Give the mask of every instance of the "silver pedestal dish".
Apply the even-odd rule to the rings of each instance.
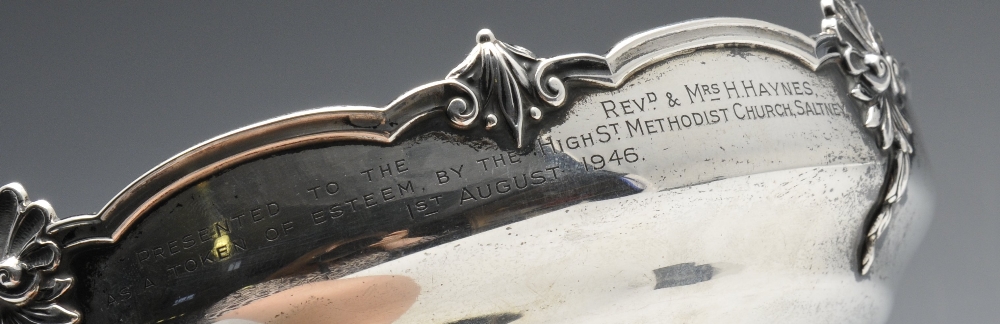
[[[384,107],[326,107],[289,114],[220,135],[176,155],[133,182],[96,214],[59,219],[46,201],[31,201],[20,183],[0,188],[0,219],[5,236],[0,274],[0,323],[719,323],[879,323],[888,317],[895,281],[924,231],[932,208],[930,185],[906,111],[906,91],[898,61],[888,54],[861,7],[848,0],[823,0],[822,32],[812,37],[762,21],[732,18],[697,19],[632,35],[603,55],[573,54],[542,59],[486,29],[479,32],[468,58],[441,80],[415,88]]]

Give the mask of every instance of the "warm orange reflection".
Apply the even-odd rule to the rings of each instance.
[[[414,304],[421,288],[410,278],[403,276],[369,276],[365,277],[316,282],[292,288],[258,300],[237,309],[224,313],[217,321],[229,319],[241,319],[264,323],[336,323],[385,324],[392,323]]]

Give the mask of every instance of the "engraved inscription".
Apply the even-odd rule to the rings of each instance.
[[[581,97],[570,111],[571,122],[543,130],[534,142],[544,154],[566,154],[584,165],[585,170],[609,171],[640,175],[663,189],[735,175],[781,168],[821,164],[833,157],[854,159],[858,162],[873,160],[871,151],[857,145],[864,142],[856,118],[856,110],[848,99],[840,95],[831,77],[840,77],[834,71],[818,74],[796,62],[765,52],[719,49],[680,57],[643,71],[617,90]],[[775,152],[786,148],[802,150],[798,152]],[[854,137],[848,141],[834,137]]]
[[[676,59],[685,64],[652,66],[615,90],[590,93],[546,115],[560,123],[539,124],[537,137],[527,138],[519,149],[515,139],[470,141],[471,134],[449,128],[413,135],[390,147],[354,143],[306,149],[265,158],[225,171],[170,198],[131,231],[122,246],[105,257],[120,263],[99,275],[121,280],[91,279],[91,306],[131,319],[194,313],[251,284],[291,277],[336,279],[428,247],[570,205],[773,169],[823,164],[831,155],[865,161],[862,134],[854,132],[856,107],[847,105],[827,76],[817,75],[792,62],[764,52],[733,56],[727,48]],[[133,311],[138,300],[168,306],[145,315]],[[748,75],[731,75],[728,68],[737,63]],[[855,141],[830,140],[831,136],[855,136]]]
[[[184,234],[180,234],[159,245],[143,248],[135,253],[135,260],[140,266],[158,260],[165,260],[182,252],[193,249],[202,251],[197,258],[182,260],[180,264],[171,265],[167,267],[167,273],[175,274],[180,270],[194,271],[197,267],[223,260],[231,256],[234,250],[246,250],[246,241],[239,238],[230,238],[231,234],[250,231],[253,225],[269,218],[278,217],[281,211],[280,206],[277,202],[271,202],[263,205],[249,208],[244,211]],[[206,245],[211,248],[207,250],[203,249]]]
[[[792,118],[816,116],[851,117],[841,102],[817,100],[809,81],[772,82],[755,83],[751,79],[739,82],[725,81],[709,84],[684,84],[692,107],[681,111],[669,108],[680,107],[680,103],[672,101],[665,107],[659,107],[657,92],[647,92],[641,96],[624,100],[610,99],[599,102],[604,119],[615,122],[602,123],[586,133],[559,138],[543,137],[538,140],[539,145],[546,146],[558,152],[583,148],[621,140],[689,129],[695,127],[708,126],[735,121],[750,121],[778,117]],[[787,97],[792,99],[773,100],[761,103],[736,100],[759,97]],[[660,91],[661,95],[674,100],[672,93]],[[719,104],[713,103],[725,99]]]

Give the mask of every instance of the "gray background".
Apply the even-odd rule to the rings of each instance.
[[[469,53],[478,29],[489,26],[500,39],[528,48],[543,57],[576,52],[602,53],[632,33],[687,19],[714,16],[734,16],[766,20],[811,34],[819,31],[819,1],[655,1],[615,4],[610,1],[580,2],[409,2],[391,3],[275,2],[37,3],[4,1],[0,1],[0,183],[20,181],[35,199],[48,199],[62,216],[94,212],[133,179],[174,154],[201,141],[246,124],[298,110],[337,104],[382,106],[412,87],[442,78]],[[995,323],[1000,321],[1000,214],[1000,160],[996,79],[1000,69],[997,59],[1000,3],[993,1],[946,2],[942,1],[867,1],[868,12],[890,51],[910,68],[911,109],[925,153],[931,160],[938,200],[936,217],[902,284],[890,323]]]

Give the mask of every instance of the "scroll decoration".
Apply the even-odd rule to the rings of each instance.
[[[57,302],[73,284],[73,276],[56,273],[61,256],[61,248],[48,235],[49,225],[58,219],[50,204],[43,200],[32,202],[28,199],[26,192],[20,184],[12,183],[0,188],[0,231],[6,234],[0,242],[0,319],[0,323],[38,324],[76,323],[80,322],[80,314]]]
[[[871,268],[875,255],[875,245],[886,230],[897,208],[896,204],[905,193],[910,170],[911,159],[914,151],[911,141],[912,130],[903,113],[906,103],[906,90],[899,62],[886,52],[881,36],[874,30],[863,7],[852,0],[822,0],[822,7],[826,18],[822,22],[823,33],[818,36],[817,48],[819,52],[826,51],[839,53],[844,70],[853,78],[852,96],[867,107],[864,126],[877,130],[881,149],[889,153],[890,158],[885,193],[877,207],[877,213],[874,219],[868,226],[860,257],[860,274],[867,275]]]
[[[609,66],[601,55],[578,54],[548,59],[540,59],[527,49],[498,40],[489,29],[482,29],[476,36],[477,44],[464,61],[447,75],[447,80],[459,80],[477,91],[483,110],[487,110],[484,118],[486,129],[494,129],[502,118],[514,137],[518,147],[522,147],[525,140],[525,130],[528,119],[541,120],[543,113],[542,107],[558,107],[566,103],[567,89],[564,80],[575,79],[607,86],[606,78],[611,74]],[[449,102],[447,110],[453,124],[458,127],[468,127],[480,114],[481,107],[469,104],[457,97]]]

